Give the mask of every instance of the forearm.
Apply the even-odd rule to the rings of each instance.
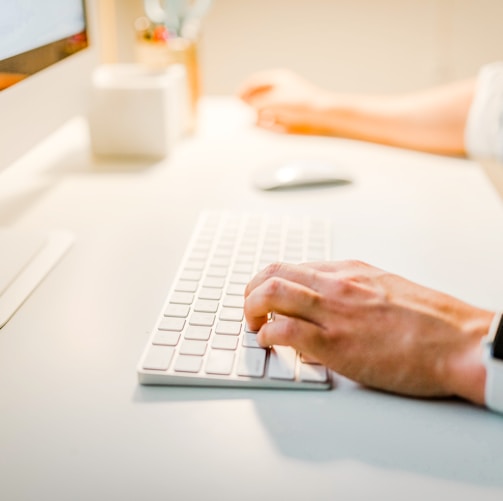
[[[419,92],[400,95],[376,96],[361,94],[347,94],[330,92],[316,86],[289,70],[272,70],[252,76],[242,87],[239,93],[240,97],[257,111],[257,124],[265,128],[283,132],[309,134],[323,134],[369,141],[428,152],[455,155],[465,155],[465,126],[475,91],[475,79],[453,83]]]
[[[358,139],[434,153],[457,155],[465,155],[464,133],[466,121],[474,93],[475,81],[469,80],[417,93],[397,96],[383,96],[375,97],[369,96],[325,94],[318,104],[319,109],[325,109],[320,115],[326,132],[342,137]]]

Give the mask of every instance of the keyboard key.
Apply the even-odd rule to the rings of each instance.
[[[207,272],[207,276],[210,277],[226,277],[227,275],[227,268],[223,267],[210,267]]]
[[[236,263],[243,264],[253,264],[255,261],[255,256],[251,254],[239,254],[236,258]]]
[[[218,301],[212,300],[198,299],[194,306],[194,311],[199,312],[215,313],[218,309],[219,303]]]
[[[164,316],[169,317],[178,317],[183,318],[187,317],[190,310],[190,306],[184,305],[171,303],[169,304],[168,304],[164,312]]]
[[[182,304],[191,305],[194,299],[194,294],[190,293],[182,292],[175,292],[171,295],[170,302],[171,303]]]
[[[215,315],[207,313],[202,313],[196,312],[191,315],[191,316],[189,320],[189,325],[210,326],[210,327],[214,324],[215,316]]]
[[[163,371],[167,370],[171,362],[174,352],[174,348],[165,346],[154,346],[156,345],[150,347],[142,365],[144,369],[156,370]]]
[[[247,284],[229,284],[229,285],[226,290],[226,294],[244,296],[246,285]]]
[[[202,340],[206,341],[210,338],[211,332],[211,327],[205,326],[195,326],[189,325],[184,335],[184,339]]]
[[[225,257],[217,256],[212,259],[210,263],[210,267],[223,267],[227,268],[229,266],[230,262],[230,256]]]
[[[236,263],[232,270],[233,273],[242,273],[251,274],[253,271],[253,263]]]
[[[222,258],[226,258],[230,259],[231,258],[233,253],[231,248],[227,247],[218,246],[215,250],[214,255],[214,257]]]
[[[218,334],[232,335],[236,336],[240,334],[241,328],[241,322],[223,321],[218,321],[215,331]]]
[[[234,336],[216,334],[214,337],[211,345],[213,349],[236,350],[238,343],[238,338]]]
[[[246,285],[251,279],[251,275],[247,273],[232,273],[229,280],[231,284],[244,284]]]
[[[209,246],[207,246],[204,250],[200,249],[198,250],[194,250],[190,255],[189,260],[194,260],[205,261],[208,255]]]
[[[299,377],[301,381],[312,382],[325,382],[328,380],[328,376],[327,369],[323,366],[316,364],[309,364],[301,363],[299,370]]]
[[[208,277],[203,281],[202,286],[206,288],[216,288],[221,289],[224,287],[225,283],[225,279],[222,277]]]
[[[200,243],[199,241],[194,243],[193,252],[189,257],[189,261],[196,260],[205,260],[207,257],[211,248],[211,242],[205,242],[201,241]]]
[[[174,331],[181,332],[185,324],[185,319],[181,318],[169,317],[164,317],[160,322],[158,326],[158,330],[169,331]]]
[[[227,308],[223,307],[221,311],[219,317],[220,320],[241,322],[243,319],[244,314],[244,310],[241,308]]]
[[[237,373],[239,376],[258,377],[263,377],[264,373],[266,356],[266,349],[247,348],[243,348],[239,355],[239,359]]]
[[[235,356],[234,352],[230,351],[218,350],[212,350],[209,355],[206,363],[205,370],[206,373],[211,374],[227,375],[231,374]]]
[[[198,281],[200,280],[202,275],[200,270],[185,269],[181,274],[180,277],[181,280],[185,280]]]
[[[189,260],[185,265],[185,269],[190,270],[196,270],[201,271],[204,269],[205,265],[205,261],[203,260]]]
[[[250,255],[255,256],[257,247],[255,242],[251,242],[251,243],[247,242],[243,242],[239,248],[238,251],[239,255]]]
[[[202,299],[214,300],[218,300],[221,298],[222,292],[221,288],[214,288],[202,287],[199,293],[199,298]]]
[[[196,373],[200,370],[202,363],[202,357],[197,356],[185,355],[179,355],[175,361],[174,370],[177,372],[185,372]]]
[[[184,340],[180,348],[180,354],[188,355],[192,355],[203,356],[206,351],[207,343],[203,341],[193,340]]]
[[[223,303],[222,303],[224,307],[237,308],[243,308],[244,306],[244,298],[243,296],[231,295],[226,295],[223,300]]]
[[[180,336],[180,332],[168,331],[157,331],[153,339],[153,345],[159,345],[176,346],[179,340]]]
[[[262,253],[259,258],[260,263],[261,262],[268,263],[273,263],[279,260],[280,256],[279,251],[273,253],[272,252],[268,253]]]
[[[179,280],[175,287],[175,290],[181,292],[196,292],[196,291],[198,287],[198,281]]]
[[[278,379],[293,380],[295,377],[295,368],[297,355],[295,350],[286,346],[275,346],[270,351],[269,357],[268,374],[269,378]]]
[[[243,337],[243,346],[247,347],[256,348],[261,348],[261,347],[257,341],[257,337],[256,333],[245,331]]]
[[[283,258],[283,261],[288,263],[297,264],[301,263],[303,261],[303,257],[302,254],[288,253],[286,253]]]

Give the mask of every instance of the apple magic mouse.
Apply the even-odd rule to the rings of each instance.
[[[253,180],[255,186],[262,190],[276,190],[314,186],[327,185],[344,185],[352,182],[348,177],[342,174],[339,167],[329,162],[317,161],[300,161],[287,161],[278,165],[259,170],[255,174]]]

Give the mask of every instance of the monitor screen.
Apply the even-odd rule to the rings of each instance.
[[[95,25],[97,0],[0,0],[0,111],[0,171],[9,166],[25,152],[73,116],[85,113],[87,93],[92,69],[96,63],[97,52],[93,44],[89,42],[89,28]]]
[[[4,89],[33,74],[87,47],[87,39],[85,9],[82,0],[45,0],[41,2],[37,0],[2,0],[0,20],[0,30],[2,37],[0,44],[0,90]]]

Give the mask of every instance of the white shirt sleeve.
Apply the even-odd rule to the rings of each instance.
[[[465,146],[468,156],[474,158],[493,158],[503,161],[503,61],[483,66],[478,75],[475,93],[468,117],[465,130]]]

